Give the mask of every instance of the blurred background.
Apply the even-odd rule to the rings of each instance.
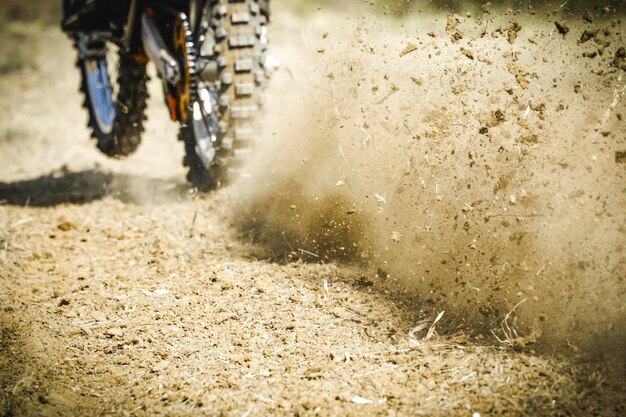
[[[481,6],[489,2],[494,11],[514,12],[534,9],[557,13],[563,18],[588,10],[594,10],[603,14],[612,16],[626,14],[626,0],[561,0],[557,1],[525,0],[486,1],[468,0],[344,0],[340,1],[326,0],[272,0],[273,6],[300,16],[312,14],[321,8],[338,11],[367,10],[371,12],[394,16],[406,16],[407,14],[426,13],[472,14],[481,13]],[[61,17],[61,0],[42,0],[35,2],[16,0],[3,0],[0,4],[0,35],[3,41],[3,49],[0,53],[0,74],[21,68],[28,64],[29,50],[15,40],[23,39],[26,34],[43,27],[58,24]]]
[[[549,10],[557,10],[565,15],[569,13],[577,13],[588,9],[600,11],[605,10],[615,13],[626,13],[626,2],[622,0],[528,0],[481,1],[477,0],[344,0],[340,1],[330,0],[272,0],[275,6],[284,9],[289,9],[294,12],[306,14],[315,11],[321,7],[335,9],[345,9],[369,7],[381,13],[399,14],[428,11],[459,13],[466,12],[475,13],[479,12],[482,5],[490,3],[494,9],[526,10],[530,8]],[[16,0],[3,0],[0,4],[0,23],[6,31],[5,22],[19,21],[43,24],[54,24],[59,21],[61,0],[42,0],[35,2]]]
[[[626,0],[561,0],[557,1],[525,0],[486,1],[468,0],[344,0],[340,1],[326,0],[272,0],[274,6],[300,16],[312,14],[322,8],[332,11],[349,11],[366,9],[371,12],[394,16],[404,16],[408,14],[433,12],[455,14],[480,14],[482,5],[489,3],[494,10],[514,12],[531,9],[538,9],[559,14],[563,18],[588,10],[594,10],[611,16],[626,14]],[[0,34],[4,48],[0,52],[0,74],[23,68],[32,56],[32,51],[16,41],[23,40],[25,35],[46,26],[57,25],[61,17],[61,0],[42,0],[35,2],[16,0],[3,0],[0,4]]]

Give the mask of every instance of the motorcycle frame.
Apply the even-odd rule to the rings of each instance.
[[[126,23],[120,43],[127,51],[133,51],[141,45],[141,16],[148,7],[167,11],[175,15],[180,12],[187,13],[193,34],[197,34],[199,28],[203,8],[210,0],[187,0],[187,6],[182,10],[175,8],[180,1],[172,0],[131,0]]]

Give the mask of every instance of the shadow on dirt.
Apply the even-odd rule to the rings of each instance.
[[[70,172],[63,170],[33,179],[9,183],[0,183],[0,202],[11,205],[41,207],[50,207],[62,204],[83,204],[106,198],[113,198],[126,203],[141,205],[163,204],[183,200],[189,197],[189,188],[187,184],[174,180],[156,179],[133,175],[108,173],[97,170],[89,170],[78,172]]]

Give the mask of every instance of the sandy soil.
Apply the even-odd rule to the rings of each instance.
[[[624,24],[608,17],[590,24],[578,19],[568,23],[571,33],[561,36],[548,19],[505,15],[446,21],[446,17],[424,16],[394,23],[327,15],[322,13],[305,22],[287,13],[276,14],[273,42],[284,65],[268,95],[268,107],[281,110],[266,116],[263,143],[244,180],[210,196],[194,196],[183,182],[182,147],[176,140],[176,127],[168,123],[158,84],[153,82],[146,138],[137,154],[123,161],[105,160],[87,138],[70,45],[58,31],[20,29],[20,37],[35,46],[35,64],[0,77],[0,342],[0,412],[1,416],[42,415],[444,415],[623,415],[626,411],[624,384],[624,161],[624,69],[617,55]],[[610,31],[605,37],[578,44],[582,32],[596,27]]]

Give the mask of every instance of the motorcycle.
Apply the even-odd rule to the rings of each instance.
[[[253,120],[260,107],[262,92],[279,63],[268,51],[267,26],[269,22],[269,0],[64,0],[62,28],[73,41],[78,53],[77,66],[81,74],[81,89],[85,98],[84,105],[89,113],[88,125],[100,151],[111,157],[118,158],[128,156],[136,150],[141,141],[148,95],[147,63],[153,62],[163,85],[164,97],[171,119],[180,124],[179,139],[184,142],[185,154],[183,162],[188,168],[187,179],[200,191],[211,190],[240,175],[242,163],[250,152],[254,135]]]

